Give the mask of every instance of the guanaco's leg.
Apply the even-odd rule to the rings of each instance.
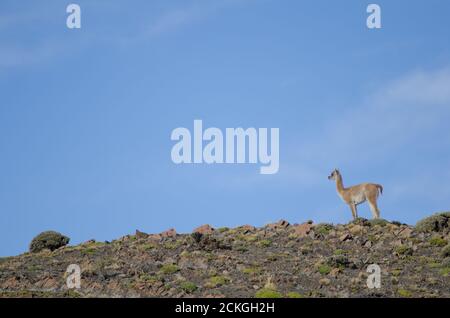
[[[369,201],[370,212],[371,211],[372,211],[372,215],[374,219],[379,219],[380,217],[380,210],[378,210],[377,201],[371,202]]]
[[[376,219],[380,218],[380,212],[377,206],[377,195],[375,194],[376,195],[371,195],[368,199],[369,206],[372,213],[373,218]]]
[[[356,219],[357,217],[357,209],[355,204],[350,204],[350,206],[352,213],[353,218]]]

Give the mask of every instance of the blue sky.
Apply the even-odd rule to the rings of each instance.
[[[312,219],[316,222],[346,223],[352,218],[349,209],[340,200],[327,176],[336,167],[341,170],[346,185],[369,181],[383,184],[385,191],[379,202],[382,217],[412,224],[424,216],[450,208],[450,142],[448,124],[450,117],[450,62],[449,21],[450,2],[434,0],[374,1],[382,7],[382,30],[368,30],[365,25],[367,1],[282,0],[155,1],[76,1],[82,8],[82,29],[73,31],[66,28],[66,1],[3,1],[0,6],[0,256],[15,255],[26,251],[30,240],[41,231],[52,229],[68,235],[74,245],[89,239],[110,240],[135,231],[158,232],[173,227],[179,232],[190,232],[194,227],[206,223],[219,227],[252,224],[259,226],[282,218],[294,223]],[[259,175],[259,165],[174,165],[171,160],[171,131],[178,127],[192,128],[194,119],[202,119],[205,127],[280,127],[280,171],[274,175]],[[368,207],[360,206],[360,216],[371,217]]]

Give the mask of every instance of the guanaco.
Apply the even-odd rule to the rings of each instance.
[[[336,181],[337,192],[343,201],[349,205],[354,219],[358,218],[357,207],[358,205],[363,203],[367,200],[374,219],[380,218],[380,212],[377,206],[377,201],[379,194],[382,194],[383,190],[382,186],[378,184],[368,183],[364,183],[346,188],[344,187],[343,182],[342,176],[338,170],[334,169],[328,179]]]

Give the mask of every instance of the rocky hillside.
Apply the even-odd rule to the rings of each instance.
[[[317,224],[312,223],[292,224],[282,221],[259,228],[247,225],[236,228],[222,228],[214,229],[209,226],[202,226],[190,234],[177,234],[174,229],[158,234],[147,234],[139,231],[111,242],[97,242],[92,240],[77,246],[64,246],[59,248],[41,249],[36,239],[32,245],[32,251],[16,257],[0,258],[0,296],[9,297],[225,297],[450,297],[450,212],[434,215],[421,221],[414,227],[396,222],[359,219],[345,225]],[[78,264],[81,269],[81,288],[68,290],[66,286],[66,269],[71,264]],[[378,264],[381,269],[381,289],[369,289],[366,284],[368,275],[367,268],[370,264]]]

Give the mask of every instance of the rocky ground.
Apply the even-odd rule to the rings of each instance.
[[[260,228],[249,226],[213,229],[209,226],[202,226],[190,234],[177,234],[174,229],[158,234],[147,234],[139,231],[111,242],[97,242],[92,240],[77,246],[65,246],[52,251],[47,249],[14,257],[0,258],[0,296],[5,297],[450,297],[450,212],[429,216],[414,227],[403,224],[381,220],[369,221],[360,219],[345,225],[317,224],[311,223],[293,224],[283,221]],[[81,269],[81,288],[68,290],[66,284],[67,275],[66,270],[70,264],[78,264]],[[381,288],[369,289],[366,284],[368,276],[367,268],[371,264],[378,264],[381,269]]]

